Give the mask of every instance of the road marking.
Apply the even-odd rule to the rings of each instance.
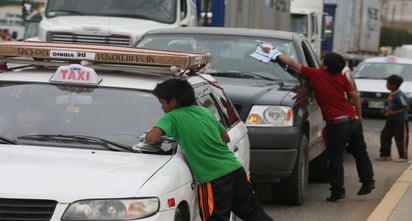
[[[412,183],[412,164],[403,173],[398,179],[388,192],[387,192],[385,196],[379,204],[370,215],[366,221],[387,221],[390,216],[402,198],[406,193],[409,187]]]

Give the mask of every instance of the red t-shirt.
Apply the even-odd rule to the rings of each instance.
[[[325,71],[319,69],[301,66],[301,70],[303,75],[311,81],[314,93],[318,103],[321,108],[324,119],[328,119],[341,116],[357,116],[357,112],[351,103],[347,100],[345,96],[345,92],[348,93],[351,91],[355,90],[353,86],[350,82],[345,75],[339,74],[331,74]]]

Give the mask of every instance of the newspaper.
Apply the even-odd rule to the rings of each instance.
[[[251,57],[257,60],[265,63],[269,63],[272,59],[275,60],[277,56],[281,54],[282,53],[271,45],[271,44],[260,41],[256,41],[258,42],[258,44],[254,52],[250,54]],[[270,48],[270,51],[267,53],[262,49],[265,48]]]

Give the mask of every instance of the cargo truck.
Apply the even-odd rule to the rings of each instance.
[[[227,1],[219,0],[196,0],[198,10],[199,24],[203,26],[224,27],[252,28],[257,29],[264,29],[277,30],[290,31],[290,0],[284,0],[269,1],[265,0],[225,0]]]
[[[349,60],[359,61],[369,56],[375,56],[379,54],[380,28],[381,0],[365,0],[361,1],[357,0],[325,0],[325,4],[336,4],[334,19],[333,18],[334,24],[332,37],[325,41],[333,41],[333,47],[323,51],[330,51],[338,52],[342,54]]]
[[[291,0],[290,12],[291,14],[291,32],[303,33],[309,41],[311,43],[312,47],[317,55],[320,55],[321,51],[322,38],[325,32],[323,7],[324,5],[323,0]]]
[[[8,31],[11,35],[12,39],[15,40],[22,39],[24,34],[25,26],[24,22],[22,18],[21,7],[21,0],[1,0],[0,3],[0,29],[3,30],[8,30]]]
[[[135,45],[143,33],[151,29],[168,27],[195,26],[197,23],[196,10],[196,3],[192,0],[84,0],[80,1],[76,0],[46,0],[44,13],[42,14],[39,26],[39,31],[38,40],[50,42],[62,42],[85,43],[112,45]],[[23,17],[26,18],[31,14],[31,6],[32,0],[23,0]],[[29,22],[37,22],[32,20]]]

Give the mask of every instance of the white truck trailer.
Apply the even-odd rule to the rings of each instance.
[[[242,27],[246,28],[267,29],[290,31],[290,14],[289,10],[290,6],[290,1],[286,0],[269,1],[265,0],[226,0],[225,14],[224,19],[224,27]]]
[[[338,52],[345,55],[348,59],[361,60],[367,56],[374,56],[379,54],[380,34],[380,24],[381,0],[325,0],[325,3],[337,3],[335,18],[334,19],[333,48],[333,51]]]

